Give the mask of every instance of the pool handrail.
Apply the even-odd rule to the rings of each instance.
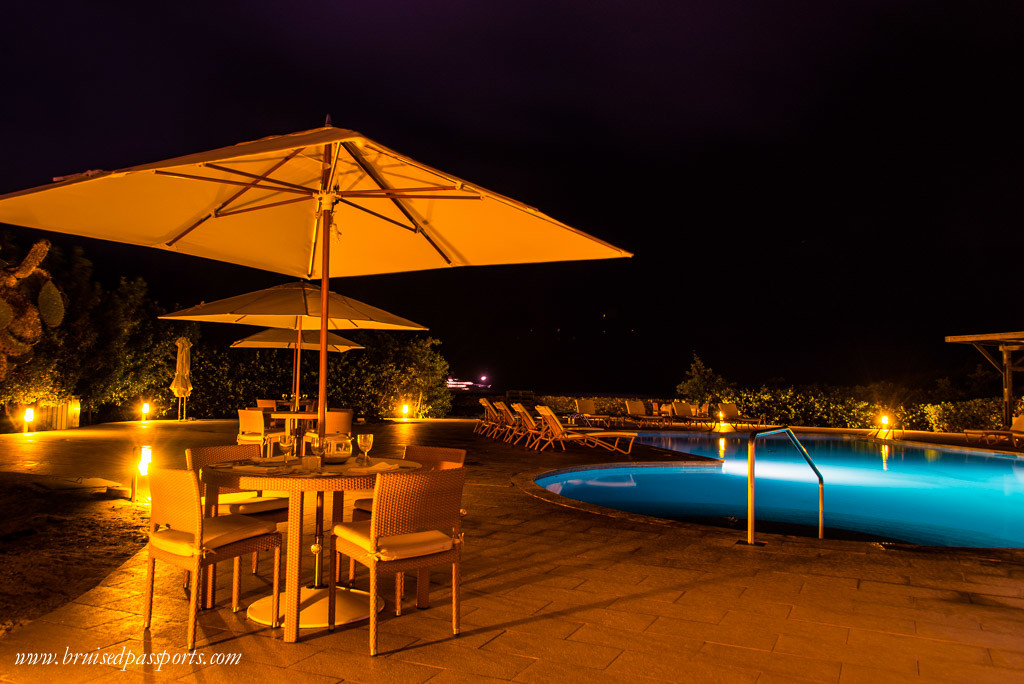
[[[823,508],[823,490],[824,486],[823,477],[811,458],[808,452],[789,427],[781,427],[768,430],[751,432],[748,441],[748,517],[747,544],[755,545],[755,516],[754,493],[755,471],[755,438],[785,433],[804,458],[818,479],[819,507],[819,524],[818,529],[819,539],[824,539]]]

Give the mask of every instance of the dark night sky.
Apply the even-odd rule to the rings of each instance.
[[[540,208],[554,217],[637,254],[630,260],[466,269],[334,280],[333,289],[430,326],[457,377],[492,376],[501,387],[544,391],[670,393],[696,353],[730,380],[858,383],[884,379],[924,384],[973,367],[980,355],[943,342],[943,335],[1020,330],[1018,262],[1024,243],[1021,229],[1024,11],[1019,2],[801,1],[680,2],[583,0],[494,2],[249,2],[191,3],[21,3],[6,6],[0,30],[1,193],[46,183],[51,177],[96,168],[117,168],[321,125],[329,112],[336,126],[355,129],[404,154]],[[150,250],[72,239],[84,245],[104,277],[143,274],[164,306],[188,305],[283,282],[281,276]]]

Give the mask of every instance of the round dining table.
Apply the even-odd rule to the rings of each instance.
[[[344,491],[373,489],[375,476],[380,472],[399,472],[420,469],[421,463],[403,459],[370,458],[371,466],[357,466],[354,457],[339,463],[328,462],[319,470],[304,470],[294,458],[289,464],[275,459],[262,459],[258,462],[248,462],[213,464],[202,469],[201,477],[206,486],[205,516],[212,515],[221,487],[253,491],[287,492],[289,496],[283,611],[284,642],[297,642],[299,628],[327,627],[327,592],[320,577],[315,577],[312,587],[300,587],[300,576],[304,495],[308,492],[318,493],[315,539],[312,550],[315,555],[323,552],[323,492],[335,492],[332,521],[341,523],[344,504]],[[343,624],[367,618],[369,614],[369,594],[360,590],[338,587],[334,624]],[[261,624],[273,624],[271,597],[267,596],[250,605],[246,616]],[[207,592],[209,603],[213,603],[212,586]],[[321,572],[322,564],[316,561],[315,568]]]

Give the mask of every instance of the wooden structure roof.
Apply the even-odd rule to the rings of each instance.
[[[1013,371],[1024,372],[1024,354],[1014,360],[1013,353],[1024,350],[1024,332],[1015,332],[946,336],[945,341],[949,343],[957,343],[970,344],[976,348],[1001,374],[1003,387],[1003,414],[1004,426],[1008,427],[1012,423],[1014,403],[1013,384]],[[998,357],[990,351],[989,347],[996,347],[1002,353]]]

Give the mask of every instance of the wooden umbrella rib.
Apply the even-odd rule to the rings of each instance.
[[[371,215],[377,218],[414,233],[418,231],[416,228],[405,225],[400,222],[388,217],[355,203],[339,197],[338,202],[359,210]]]
[[[340,191],[335,194],[347,196],[351,193],[372,194],[404,193],[411,192],[448,191],[458,190],[456,186],[428,186],[426,187],[404,188],[392,188],[364,189],[345,191]]]
[[[214,211],[195,222],[194,224],[165,244],[167,247],[171,246],[197,228],[203,223],[243,195],[246,191],[255,185],[257,181],[254,181],[247,186],[243,188],[219,205]],[[301,152],[303,148],[297,148],[276,163],[263,175],[266,176],[275,171]]]
[[[174,172],[155,170],[154,174],[165,176],[191,180],[196,180],[215,183],[238,186],[242,186],[246,189],[258,189],[276,192],[284,192],[305,194],[311,196],[315,193],[308,189],[303,189],[299,190],[281,186],[273,185],[271,186],[261,185],[256,182],[249,182],[224,179]]]
[[[373,166],[362,157],[355,145],[346,142],[342,144],[351,157],[367,176],[382,189],[393,191]],[[451,265],[452,261],[444,251],[428,236],[423,228],[398,197],[388,197],[399,210],[416,228],[416,232],[423,235],[431,246],[441,257],[447,265]]]
[[[429,195],[403,194],[401,191],[384,194],[371,193],[362,191],[349,191],[337,193],[339,197],[369,198],[382,199],[433,199],[456,200],[478,200],[483,198],[477,196],[463,196]]]
[[[249,178],[272,183],[280,185],[282,189],[289,188],[295,191],[299,191],[312,194],[315,190],[299,184],[291,183],[263,175],[263,176],[234,169],[216,164],[206,163],[205,167]]]
[[[215,217],[223,217],[276,207],[310,200],[315,198],[311,197],[300,197],[262,205],[227,211],[218,212]]]

